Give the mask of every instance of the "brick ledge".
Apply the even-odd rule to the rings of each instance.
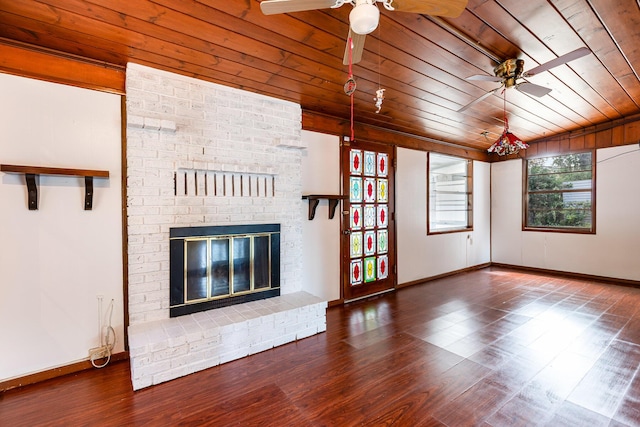
[[[326,314],[327,302],[304,291],[271,298],[179,317],[132,325],[128,329],[133,390],[157,384],[253,354],[326,331]]]

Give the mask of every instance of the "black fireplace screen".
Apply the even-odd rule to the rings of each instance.
[[[280,259],[280,224],[267,224],[261,225],[220,226],[174,228],[170,230],[170,316],[174,317],[195,312],[279,295]]]

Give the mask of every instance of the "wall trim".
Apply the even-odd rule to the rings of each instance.
[[[345,303],[344,298],[339,298],[339,299],[328,301],[328,308],[329,308],[342,305]]]
[[[616,285],[640,288],[640,281],[635,280],[609,277],[572,272],[547,269],[532,267],[498,263],[491,263],[490,266],[524,271],[533,273],[550,275],[587,280]]]
[[[433,276],[408,282],[396,285],[396,289],[399,289],[420,284],[429,282],[434,280],[472,271],[479,270],[491,266],[491,263],[484,263],[473,266]]]
[[[125,68],[121,66],[104,62],[91,60],[82,57],[11,40],[0,38],[0,72],[56,83],[69,85],[83,88],[121,95],[125,94]]]
[[[127,181],[128,174],[127,169],[127,109],[126,105],[127,99],[125,94],[121,98],[121,180],[120,184],[121,188],[121,211],[122,233],[122,271],[123,275],[122,279],[123,287],[123,318],[124,350],[129,351],[128,329],[129,323],[129,267],[128,260],[129,256],[128,251],[128,206],[127,202],[128,198]]]
[[[3,381],[0,382],[0,393],[16,388],[22,387],[71,374],[94,368],[90,360],[82,360],[84,361],[77,362],[67,365],[65,365],[39,372]],[[110,364],[124,361],[129,359],[129,353],[125,351],[111,355]]]
[[[398,289],[421,284],[436,280],[442,278],[481,269],[492,267],[496,267],[523,271],[540,274],[550,275],[587,280],[610,284],[640,288],[640,281],[602,276],[593,275],[532,267],[514,265],[508,264],[490,262],[429,277],[399,284],[395,287]],[[330,302],[329,306],[339,305],[340,300]]]

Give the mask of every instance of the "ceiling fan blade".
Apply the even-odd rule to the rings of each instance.
[[[537,97],[541,97],[548,94],[552,89],[531,83],[527,82],[523,82],[516,85],[516,89],[520,91]]]
[[[466,105],[460,108],[457,112],[462,112],[466,110],[472,106],[482,101],[491,95],[495,93],[496,93],[502,89],[502,85],[496,89],[490,91]]]
[[[418,13],[428,15],[448,17],[454,18],[459,16],[467,6],[468,0],[393,0],[392,6],[395,10],[405,12]]]
[[[535,75],[571,61],[582,57],[587,55],[592,52],[586,47],[582,47],[559,57],[555,59],[540,65],[529,70],[523,73],[523,77],[529,77]]]
[[[502,78],[494,76],[488,75],[473,75],[468,77],[467,76],[466,80],[479,81],[484,81],[501,82]]]
[[[268,15],[293,12],[312,10],[330,8],[336,4],[336,0],[265,0],[260,3],[260,7],[264,15]]]
[[[349,65],[349,38],[352,42],[351,61],[352,65],[361,61],[363,52],[366,35],[357,34],[350,29],[346,44],[346,46],[343,61],[343,65]]]

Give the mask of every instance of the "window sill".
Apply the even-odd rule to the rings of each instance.
[[[468,227],[470,228],[462,228],[448,229],[433,231],[427,231],[427,235],[434,235],[447,234],[458,233],[471,232],[473,231],[473,227]]]
[[[574,228],[564,228],[542,227],[523,227],[521,231],[545,232],[557,233],[580,234],[596,234],[595,227],[594,229]]]

